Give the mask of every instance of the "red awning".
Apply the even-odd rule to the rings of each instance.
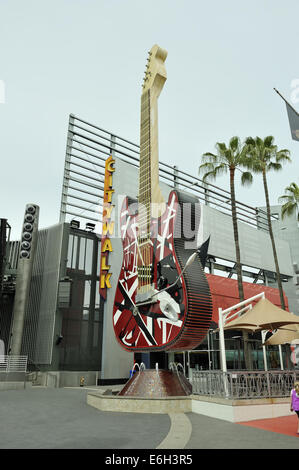
[[[212,297],[213,309],[212,321],[218,324],[218,308],[226,309],[240,302],[239,297],[237,280],[220,276],[205,273],[209,284]],[[245,300],[254,296],[262,292],[265,292],[265,297],[276,306],[281,307],[279,292],[278,288],[268,287],[263,285],[243,282],[244,296]],[[285,306],[285,310],[289,310],[288,305],[288,300],[284,293]],[[259,299],[253,302],[253,306],[254,306]]]

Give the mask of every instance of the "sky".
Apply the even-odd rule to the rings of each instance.
[[[39,227],[45,228],[58,222],[62,187],[68,117],[71,113],[133,142],[139,143],[140,98],[142,81],[148,52],[155,43],[168,51],[166,62],[167,80],[159,99],[159,160],[196,175],[204,152],[214,152],[216,142],[228,142],[235,134],[241,138],[274,135],[277,147],[290,149],[292,161],[281,172],[268,175],[270,201],[273,205],[291,182],[298,183],[299,167],[299,143],[292,140],[284,101],[273,91],[274,86],[299,112],[299,66],[297,52],[299,40],[299,0],[225,0],[66,0],[0,0],[0,218],[6,218],[12,227],[11,240],[20,238],[26,203],[34,203],[40,206]],[[237,178],[236,195],[238,200],[255,207],[265,205],[261,177],[256,175],[251,188],[243,188]],[[224,175],[215,184],[229,190],[229,175]]]

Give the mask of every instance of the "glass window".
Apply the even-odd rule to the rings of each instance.
[[[89,311],[88,309],[84,309],[83,312],[82,319],[84,320],[88,320],[89,318]]]
[[[74,236],[73,250],[72,257],[72,264],[71,266],[74,270],[76,267],[77,252],[78,238],[77,236],[76,236]]]
[[[96,322],[99,321],[99,310],[100,309],[96,308],[94,314],[94,319]]]
[[[99,278],[100,274],[100,267],[101,251],[101,241],[99,241],[98,244],[98,248],[97,265],[97,272],[96,274]]]
[[[88,308],[90,304],[90,296],[91,286],[91,282],[90,280],[86,280],[85,282],[84,297],[84,301],[83,306],[84,308]]]
[[[96,281],[96,285],[95,298],[95,307],[99,307],[100,303],[99,285],[99,281]]]
[[[73,235],[71,235],[69,236],[68,247],[67,264],[67,267],[71,267],[72,257],[73,241]]]
[[[93,250],[93,240],[89,239],[86,239],[86,252],[85,269],[86,275],[91,275],[92,273],[92,268]]]
[[[79,262],[79,270],[84,270],[85,268],[85,254],[86,238],[82,237],[80,237],[80,245]]]

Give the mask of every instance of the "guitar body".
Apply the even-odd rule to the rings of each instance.
[[[164,212],[161,217],[151,219],[150,232],[150,254],[151,260],[150,283],[156,294],[152,302],[139,306],[137,301],[137,314],[135,307],[138,289],[138,260],[139,256],[138,239],[138,213],[130,208],[138,206],[125,197],[121,210],[120,221],[121,236],[123,245],[123,259],[116,290],[113,312],[113,325],[117,340],[124,349],[135,352],[150,351],[190,350],[199,345],[206,335],[212,318],[212,303],[208,283],[198,255],[195,260],[185,271],[177,283],[169,289],[159,292],[174,283],[182,272],[189,257],[195,250],[185,248],[186,243],[196,240],[197,233],[200,217],[196,217],[195,211],[201,209],[199,204],[192,204],[186,195],[174,190],[170,192],[169,198]],[[176,320],[172,321],[166,313],[165,306],[176,311]],[[188,228],[192,238],[185,235]]]

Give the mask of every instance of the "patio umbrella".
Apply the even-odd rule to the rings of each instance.
[[[299,343],[299,326],[290,324],[288,325],[283,326],[285,327],[280,328],[267,340],[266,340],[264,344],[268,346],[269,345],[279,345],[284,344]]]
[[[230,329],[245,329],[254,331],[265,330],[273,330],[289,324],[294,325],[299,324],[299,317],[278,307],[265,298],[260,299],[254,307],[236,319],[228,323],[224,328],[225,330]]]
[[[250,325],[239,323],[235,327],[234,324],[231,328],[229,325],[223,327],[225,331],[230,330],[235,330],[246,331],[249,333],[253,333],[258,332],[262,330],[259,326],[255,325]],[[219,328],[215,330],[219,332]]]
[[[256,325],[244,324],[240,322],[235,324],[234,321],[233,321],[224,326],[224,330],[239,330],[246,331],[250,333],[253,333],[261,330],[261,328],[260,327]],[[216,331],[217,331],[220,329],[218,328]],[[232,323],[232,327],[231,325]]]

